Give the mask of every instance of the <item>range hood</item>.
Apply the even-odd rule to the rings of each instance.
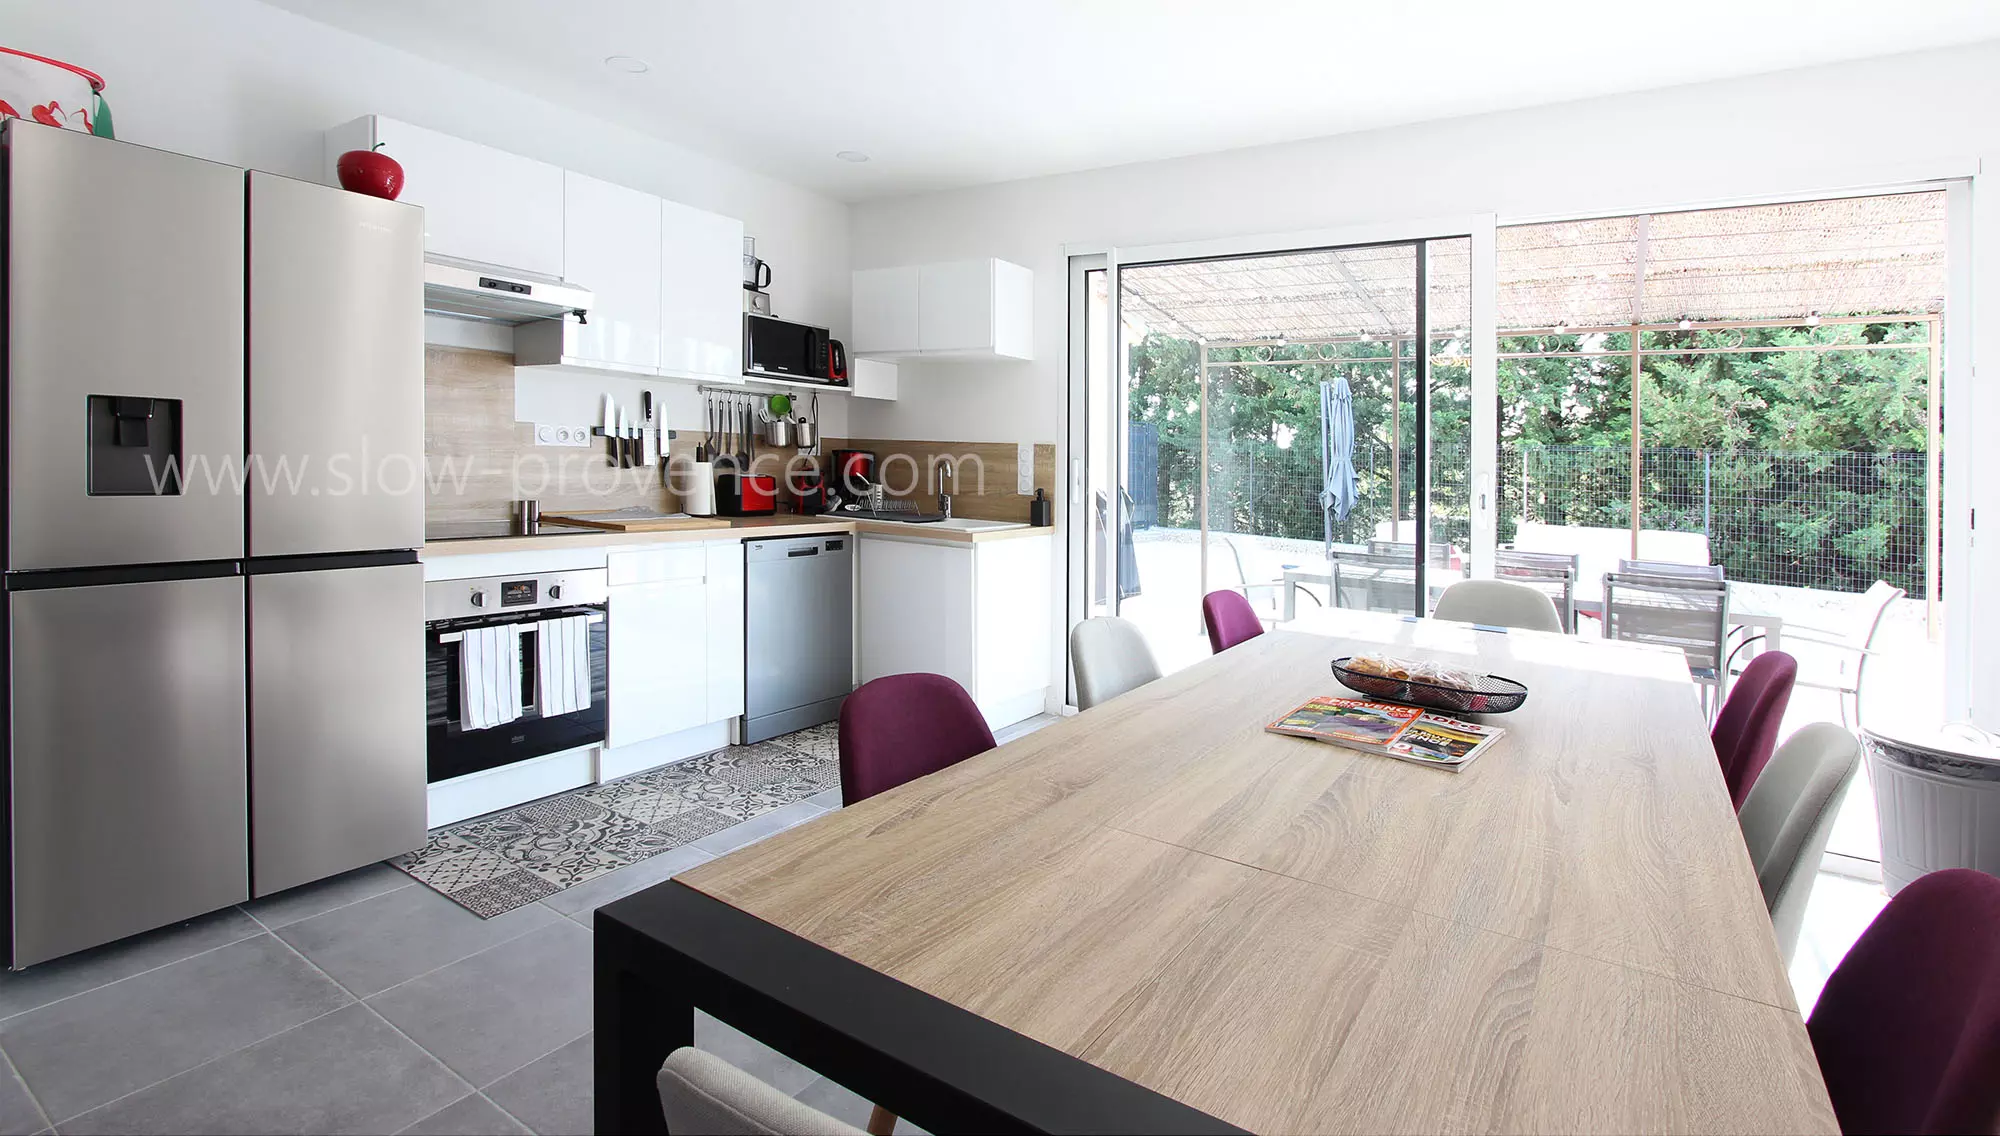
[[[580,322],[586,319],[594,298],[589,291],[554,278],[455,259],[431,256],[425,260],[424,291],[426,312],[490,321],[511,326],[575,316]]]

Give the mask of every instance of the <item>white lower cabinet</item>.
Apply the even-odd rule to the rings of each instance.
[[[707,722],[738,716],[744,712],[745,698],[745,563],[742,543],[736,541],[707,543],[705,547],[707,583],[705,590],[705,610],[707,638]]]
[[[615,749],[739,715],[743,706],[743,566],[739,541],[680,544],[656,549],[612,552],[607,558],[609,593],[607,747]]]
[[[857,636],[862,681],[907,672],[939,673],[953,679],[968,691],[995,729],[1042,712],[1050,680],[1051,536],[1041,534],[973,543],[863,534],[857,546]]]

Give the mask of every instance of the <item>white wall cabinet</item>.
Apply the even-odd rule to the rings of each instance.
[[[853,275],[854,354],[947,359],[1032,359],[1033,273],[1028,268],[993,258],[855,271]]]
[[[659,325],[662,333],[661,374],[742,382],[743,298],[743,229],[742,221],[662,200],[658,268],[661,281]]]
[[[955,680],[968,691],[994,729],[1042,712],[1050,683],[1051,535],[1039,534],[972,543],[862,534],[857,545],[857,636],[862,681],[905,672],[940,673]]]
[[[607,747],[619,748],[740,715],[743,709],[743,562],[740,542],[719,541],[609,553],[606,562],[609,587]]]
[[[920,266],[910,265],[889,268],[858,270],[852,274],[853,354],[907,355],[920,353],[919,326]]]
[[[662,200],[655,196],[565,170],[564,249],[566,279],[592,291],[593,299],[586,323],[544,321],[567,331],[561,363],[656,373],[661,365],[662,275],[660,257]]]
[[[381,116],[366,116],[326,132],[326,181],[338,185],[335,167],[340,153],[382,144],[382,150],[402,165],[406,181],[399,200],[425,209],[425,249],[429,253],[559,277],[565,276],[564,215],[565,177],[562,168]]]
[[[883,400],[893,400],[897,398],[899,368],[895,363],[881,359],[856,357],[850,360],[850,393],[856,397]]]

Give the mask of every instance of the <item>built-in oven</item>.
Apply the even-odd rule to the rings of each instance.
[[[434,783],[604,741],[607,717],[606,630],[607,573],[603,568],[576,571],[426,582],[428,781]],[[518,716],[472,730],[465,727],[466,634],[498,628],[499,638],[512,647],[502,656],[511,659],[516,648],[520,663],[504,667],[519,688]],[[564,647],[575,647],[580,625],[587,648],[581,660],[571,651],[542,651],[542,636],[565,636]],[[588,669],[588,699],[577,698],[581,676],[567,668]],[[552,705],[563,705],[562,712],[542,712]],[[493,666],[490,655],[474,665]],[[478,711],[493,718],[490,704]]]

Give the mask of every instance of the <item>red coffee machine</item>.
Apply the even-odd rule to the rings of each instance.
[[[876,454],[871,451],[836,449],[831,452],[830,478],[826,490],[841,497],[843,504],[859,500],[876,481]]]

